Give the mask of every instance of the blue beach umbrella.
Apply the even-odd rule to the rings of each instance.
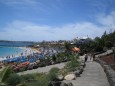
[[[6,60],[2,60],[5,62],[9,62],[9,59],[4,59]]]
[[[15,62],[18,61],[18,58],[14,58],[10,59],[11,62]]]
[[[33,59],[29,59],[30,64],[31,63],[36,61]]]
[[[22,59],[18,62],[26,62],[26,60]]]
[[[9,58],[9,59],[4,60],[4,62],[13,62],[15,60],[13,58]]]

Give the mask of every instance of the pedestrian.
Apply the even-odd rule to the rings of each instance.
[[[93,54],[93,61],[95,61],[95,54]]]
[[[88,57],[87,53],[86,55],[85,53],[85,63],[87,61]]]
[[[92,55],[90,55],[90,62],[92,62]]]

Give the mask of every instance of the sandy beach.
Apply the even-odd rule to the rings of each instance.
[[[10,58],[13,58],[21,56],[21,55],[26,56],[37,52],[40,53],[40,51],[35,48],[29,47],[15,47],[18,48],[22,49],[22,52],[17,52],[11,55],[12,54],[8,55]],[[5,55],[4,57],[0,57],[0,61],[7,59]]]

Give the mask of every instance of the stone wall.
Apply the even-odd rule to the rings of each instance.
[[[109,82],[110,84],[110,86],[115,86],[115,71],[110,67],[112,66],[108,65],[103,61],[98,58],[96,61],[101,64],[102,68],[103,67],[106,74]]]

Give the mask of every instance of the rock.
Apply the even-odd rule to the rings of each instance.
[[[84,69],[84,67],[82,66],[80,66],[79,69]]]
[[[113,69],[112,69],[110,65],[108,65],[102,61],[98,59],[98,61],[102,66],[104,69],[105,74],[106,73],[108,80],[110,84],[110,86],[115,86],[115,73]]]
[[[50,81],[48,84],[48,86],[55,86],[54,83],[55,85],[55,81]]]
[[[61,81],[62,80],[64,79],[64,76],[62,75],[58,75],[56,78]]]
[[[65,83],[63,82],[59,85],[62,86],[69,86]]]
[[[67,80],[75,80],[76,78],[75,74],[69,74],[65,76],[64,79]]]
[[[72,86],[74,85],[70,82],[65,84],[67,84],[67,86]]]
[[[80,66],[83,66],[83,68],[87,65],[85,63],[81,63]]]
[[[76,76],[76,77],[80,77],[80,70],[78,70],[74,72]]]
[[[49,86],[68,86],[65,82],[57,81],[50,81],[48,85]],[[71,86],[71,85],[70,84],[70,86]]]
[[[40,63],[40,60],[37,60],[36,63]]]

